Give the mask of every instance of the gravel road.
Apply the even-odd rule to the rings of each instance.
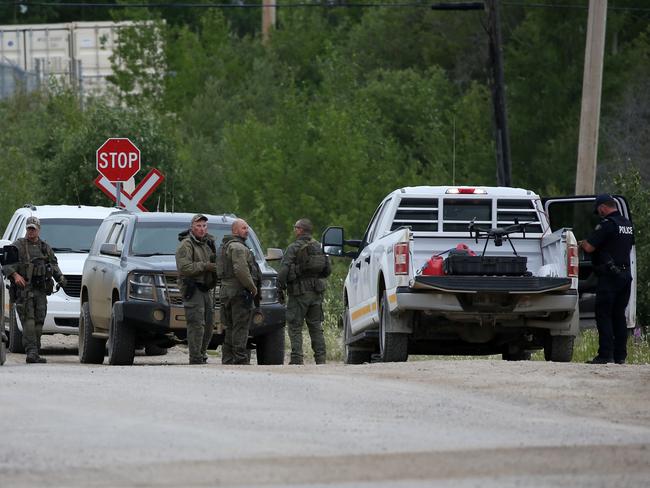
[[[50,344],[47,365],[24,365],[24,356],[11,354],[0,372],[0,486],[97,487],[158,486],[425,487],[436,486],[475,487],[647,487],[650,483],[650,366],[591,365],[479,360],[433,360],[398,364],[223,367],[214,359],[207,365],[189,367],[184,349],[176,348],[163,357],[138,356],[134,367],[79,365],[73,343],[56,342]]]

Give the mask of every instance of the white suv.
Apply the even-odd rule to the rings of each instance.
[[[80,302],[81,276],[84,263],[96,232],[103,220],[117,209],[108,207],[55,205],[47,205],[39,206],[27,205],[15,211],[0,241],[0,247],[14,242],[17,238],[24,237],[26,233],[25,222],[28,217],[37,216],[41,222],[41,236],[53,249],[57,257],[59,266],[67,281],[67,285],[48,297],[48,308],[42,334],[78,334]],[[22,337],[22,326],[15,310],[15,305],[10,303],[6,285],[3,289],[4,298],[3,321],[9,333],[9,351],[14,352],[23,352]]]

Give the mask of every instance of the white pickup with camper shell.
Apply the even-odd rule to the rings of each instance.
[[[346,363],[361,363],[376,358],[382,361],[406,361],[409,354],[501,354],[504,359],[515,360],[528,359],[532,350],[543,349],[547,360],[568,361],[572,360],[574,339],[582,326],[593,325],[596,277],[592,274],[590,261],[579,250],[576,237],[570,227],[580,226],[580,238],[584,238],[598,220],[592,214],[594,196],[554,198],[544,201],[530,190],[500,187],[436,187],[422,186],[398,189],[387,196],[376,210],[362,240],[346,240],[342,227],[329,227],[323,235],[322,242],[326,254],[353,258],[344,286],[343,297],[345,308],[343,315],[345,359]],[[464,259],[472,266],[459,272],[450,266],[462,251],[448,251],[462,244],[474,257]],[[627,311],[629,326],[635,325],[635,293],[634,288]],[[447,271],[430,272],[432,261],[441,264],[442,259],[451,259],[445,265]],[[628,206],[622,197],[615,197],[621,212],[629,217]],[[635,274],[634,248],[631,257],[633,278]],[[345,246],[357,247],[355,251],[346,251]],[[516,262],[521,270],[511,267]]]

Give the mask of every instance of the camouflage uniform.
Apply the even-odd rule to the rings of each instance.
[[[228,235],[223,238],[221,251],[225,251],[224,260],[224,274],[221,283],[220,293],[222,317],[225,329],[222,360],[223,364],[247,364],[251,361],[247,350],[247,343],[252,313],[255,307],[253,293],[260,289],[261,273],[252,251],[245,245],[245,240],[236,236]]]
[[[320,365],[326,363],[326,349],[322,325],[324,318],[322,306],[324,292],[326,288],[326,276],[330,275],[329,260],[327,269],[319,275],[301,275],[297,260],[298,251],[313,239],[310,234],[304,234],[291,243],[285,253],[280,267],[278,279],[282,288],[286,288],[288,293],[287,318],[288,331],[291,344],[291,355],[290,364],[303,364],[303,343],[302,334],[303,322],[306,321],[310,336],[315,362]]]
[[[27,283],[26,287],[22,288],[12,283],[11,294],[23,328],[23,344],[28,360],[38,358],[41,345],[41,338],[43,326],[47,311],[47,296],[52,293],[52,277],[63,286],[66,282],[59,267],[57,259],[50,246],[39,238],[35,241],[31,241],[26,238],[19,238],[13,244],[18,250],[19,259],[17,263],[5,265],[3,269],[4,274],[9,277],[15,272],[22,276]]]
[[[214,237],[208,234],[204,238],[199,240],[189,231],[179,234],[180,243],[176,251],[176,263],[179,274],[181,292],[184,299],[184,305],[187,328],[187,336],[190,364],[201,364],[207,362],[207,349],[212,337],[214,327],[213,302],[210,290],[216,286],[216,273],[206,268],[213,268],[216,256],[215,251]],[[194,288],[194,291],[188,299],[188,288]]]

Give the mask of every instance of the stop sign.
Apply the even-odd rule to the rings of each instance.
[[[96,164],[98,172],[105,177],[111,182],[125,182],[134,176],[140,169],[140,150],[127,138],[110,138],[96,150]]]

